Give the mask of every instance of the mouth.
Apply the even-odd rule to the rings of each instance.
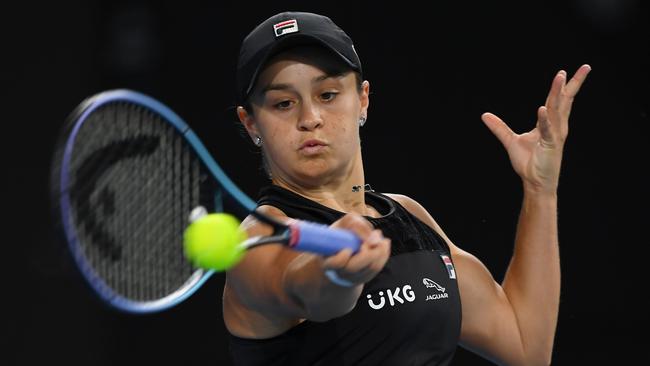
[[[299,151],[306,154],[315,154],[320,152],[325,149],[328,145],[324,142],[320,140],[312,139],[306,141],[300,146]]]

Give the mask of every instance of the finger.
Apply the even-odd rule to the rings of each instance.
[[[545,105],[549,110],[555,111],[559,109],[561,93],[566,81],[566,73],[564,70],[560,70],[555,76],[551,84],[551,87],[547,96]]]
[[[358,214],[348,213],[331,225],[333,227],[341,228],[353,231],[356,234],[363,240],[372,232],[373,228],[372,222],[371,224],[369,220]]]
[[[358,276],[364,277],[369,273],[378,272],[385,264],[390,256],[390,239],[386,238],[382,238],[378,243],[371,247],[370,245],[364,244],[359,253],[351,258],[344,269],[348,273]]]
[[[323,262],[323,269],[331,269],[338,270],[347,266],[353,254],[352,249],[346,248],[333,255],[326,258]]]
[[[351,249],[344,249],[333,255],[326,258],[323,262],[323,267],[327,269],[332,269],[339,270],[347,266],[351,258],[356,257],[364,257],[363,253],[368,244],[375,245],[375,242],[382,237],[380,230],[372,230],[372,224],[367,219],[360,215],[354,214],[347,214],[335,222],[332,226],[353,231],[362,241],[359,252],[353,253]]]
[[[564,92],[568,97],[573,98],[577,94],[585,80],[587,76],[591,70],[591,65],[585,64],[579,68],[571,79],[567,84],[564,90]]]
[[[537,113],[538,117],[537,124],[537,129],[540,134],[540,144],[544,147],[551,148],[555,147],[556,143],[552,129],[551,122],[549,121],[547,108],[544,106],[540,106]]]
[[[373,248],[381,244],[382,240],[384,239],[383,234],[380,229],[374,229],[366,239],[365,241],[367,245],[371,248]]]
[[[480,117],[484,123],[503,145],[507,148],[510,140],[515,135],[513,131],[509,128],[505,122],[495,115],[491,113],[485,113]]]
[[[380,230],[375,229],[372,232],[361,245],[358,252],[353,256],[350,259],[346,265],[346,271],[355,272],[361,270],[373,262],[379,251],[377,248],[382,245],[385,238]]]
[[[585,64],[578,69],[575,74],[563,88],[559,111],[561,114],[568,117],[570,113],[573,101],[576,95],[580,89],[591,69],[589,65]]]

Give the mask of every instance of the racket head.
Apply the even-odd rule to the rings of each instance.
[[[59,139],[52,165],[51,185],[55,210],[72,257],[86,281],[98,296],[113,308],[132,313],[150,313],[171,308],[186,299],[200,287],[213,273],[193,266],[184,256],[182,240],[190,212],[197,206],[203,206],[210,212],[238,212],[238,217],[242,217],[255,208],[255,203],[236,187],[221,169],[189,126],[167,106],[149,96],[130,90],[120,89],[99,93],[83,101],[69,117]]]

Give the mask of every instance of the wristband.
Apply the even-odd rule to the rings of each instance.
[[[324,273],[329,280],[335,284],[336,284],[343,287],[351,287],[355,285],[355,284],[347,280],[340,277],[339,276],[335,270],[331,269],[327,269]]]

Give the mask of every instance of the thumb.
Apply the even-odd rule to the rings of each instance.
[[[510,139],[514,134],[514,133],[500,118],[495,115],[491,113],[485,113],[480,117],[485,124],[490,130],[506,148]]]

